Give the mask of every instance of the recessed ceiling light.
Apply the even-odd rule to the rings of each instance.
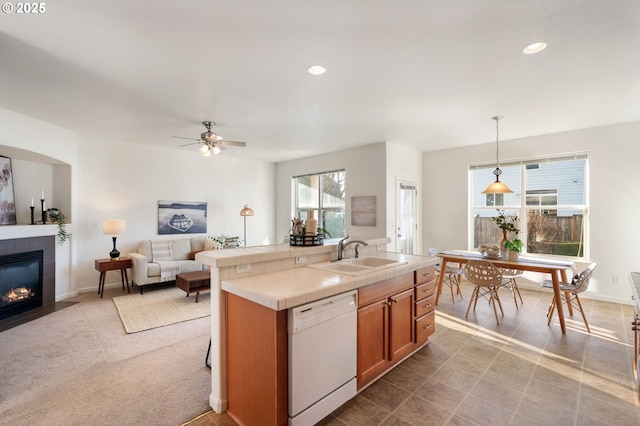
[[[523,53],[528,54],[532,54],[537,53],[543,50],[547,47],[547,43],[545,42],[536,42],[526,46],[523,50]]]
[[[325,73],[326,72],[326,68],[320,65],[312,65],[307,69],[308,73],[312,74],[313,75],[320,75]]]

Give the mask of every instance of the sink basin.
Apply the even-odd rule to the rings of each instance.
[[[374,257],[363,257],[365,258],[353,259],[346,259],[334,262],[328,262],[309,265],[307,267],[349,275],[358,275],[384,269],[402,265],[408,263],[405,261],[401,261],[390,259]]]
[[[354,259],[350,262],[355,265],[359,265],[376,268],[383,266],[395,266],[395,264],[399,264],[406,263],[405,261],[399,261],[392,259],[381,258],[375,257],[366,257],[364,258]]]
[[[369,272],[371,271],[371,268],[366,266],[356,265],[350,263],[336,262],[331,263],[325,263],[308,265],[308,267],[345,274],[350,275],[356,275]]]

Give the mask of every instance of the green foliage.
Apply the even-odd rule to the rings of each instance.
[[[57,234],[59,238],[59,244],[62,245],[66,240],[70,239],[70,234],[68,234],[65,226],[66,220],[66,216],[59,210],[54,208],[48,210],[48,214],[49,218],[53,223],[57,223],[58,227],[58,232]]]
[[[515,251],[513,252],[521,253],[523,248],[524,248],[524,243],[520,239],[514,238],[516,239],[511,239],[504,242],[503,247],[504,248],[510,251]]]
[[[500,229],[504,231],[511,232],[515,233],[516,235],[519,233],[519,229],[515,226],[518,220],[517,216],[512,217],[509,219],[505,214],[504,210],[497,209],[498,213],[498,216],[492,218],[493,220]]]
[[[332,238],[331,234],[326,230],[321,227],[318,227],[317,229],[317,233],[319,234],[323,234],[325,237]]]

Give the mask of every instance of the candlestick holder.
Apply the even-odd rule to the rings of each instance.
[[[34,212],[35,208],[34,206],[30,206],[30,217],[31,221],[30,224],[33,225],[35,224],[34,219]]]
[[[45,203],[45,199],[41,199],[40,201],[41,201],[42,219],[42,223],[45,224],[46,224],[46,218]]]

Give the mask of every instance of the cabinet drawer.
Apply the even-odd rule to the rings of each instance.
[[[435,294],[415,303],[415,316],[418,318],[426,314],[431,311],[435,308]]]
[[[416,343],[422,343],[428,340],[429,336],[433,334],[435,330],[435,311],[430,311],[432,312],[415,320],[416,332]]]
[[[435,266],[430,266],[428,267],[422,268],[415,271],[415,284],[422,284],[430,281],[435,279],[436,275]]]
[[[361,307],[388,297],[395,294],[413,287],[413,277],[411,273],[365,286],[358,289],[358,306]]]
[[[436,286],[437,283],[435,279],[431,281],[420,285],[415,287],[416,296],[416,300],[419,301],[427,297],[429,297],[435,294]]]

